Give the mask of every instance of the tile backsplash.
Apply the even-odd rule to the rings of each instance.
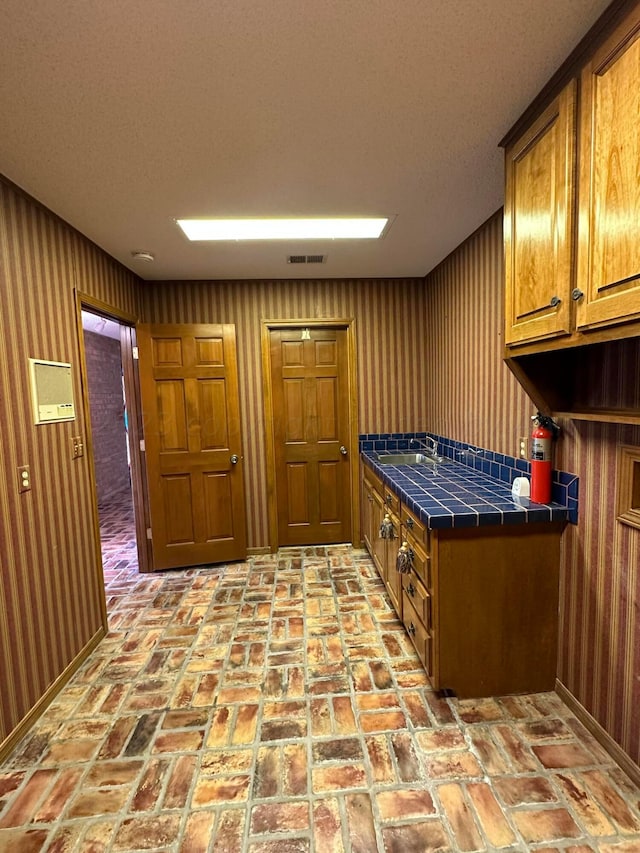
[[[525,460],[463,442],[453,440],[434,433],[417,432],[413,433],[392,433],[364,434],[359,436],[359,451],[386,451],[391,452],[409,450],[411,439],[424,439],[429,436],[437,441],[440,455],[482,472],[495,479],[505,483],[511,483],[516,476],[530,476],[530,462]],[[577,524],[578,516],[578,494],[579,478],[574,474],[553,469],[552,475],[552,502],[568,506],[570,523]]]

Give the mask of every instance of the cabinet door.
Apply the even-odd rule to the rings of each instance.
[[[374,529],[374,524],[373,489],[371,483],[363,476],[362,485],[363,483],[362,506],[362,533],[364,544],[370,555],[373,555]]]
[[[571,285],[575,149],[575,81],[571,81],[522,137],[506,151],[506,176],[504,228],[506,293],[505,300],[505,343],[514,344],[556,337],[571,332]]]
[[[583,69],[581,81],[580,156],[577,289],[583,294],[577,299],[577,328],[593,328],[640,317],[640,242],[638,235],[640,216],[640,8],[636,7],[626,20],[596,52],[588,65]]]
[[[387,590],[399,618],[402,618],[402,592],[401,575],[397,570],[397,564],[398,552],[402,542],[400,538],[400,527],[399,518],[392,513],[390,513],[391,520],[393,525],[394,534],[394,538],[387,541],[387,545],[385,567],[385,582]]]
[[[381,578],[384,580],[385,576],[386,540],[382,539],[379,534],[385,511],[382,495],[374,490],[372,492],[373,504],[372,502],[373,512],[372,519],[373,523],[372,536],[372,548],[371,555]]]

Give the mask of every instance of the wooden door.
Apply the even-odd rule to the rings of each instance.
[[[352,541],[351,517],[352,457],[349,391],[349,366],[347,329],[324,328],[304,328],[269,329],[269,344],[278,540],[280,546],[339,543]]]
[[[577,328],[594,328],[620,321],[640,318],[640,241],[637,236],[640,219],[640,134],[638,130],[640,111],[640,8],[636,8],[599,49],[582,73],[580,134],[579,231],[577,286]]]
[[[516,143],[509,147],[505,154],[506,177],[504,237],[505,249],[505,343],[514,344],[550,338],[571,333],[571,298],[573,231],[575,139],[575,82],[572,81]]]
[[[244,559],[246,555],[246,527],[236,354],[235,329],[234,325],[143,325],[138,327],[139,360],[151,526],[153,570]]]

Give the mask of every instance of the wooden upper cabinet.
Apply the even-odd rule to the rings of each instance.
[[[578,222],[578,258],[576,282],[576,328],[587,330],[640,318],[640,6],[637,6],[596,51],[581,73],[579,209]]]
[[[506,186],[504,230],[506,290],[505,307],[505,342],[511,345],[561,336],[571,333],[571,304],[572,242],[574,197],[576,83],[572,80],[528,129],[506,152]]]

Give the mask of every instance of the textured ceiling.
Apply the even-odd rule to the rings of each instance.
[[[187,279],[420,276],[428,272],[502,204],[502,153],[496,144],[608,4],[602,0],[312,0],[74,0],[3,0],[0,27],[0,171],[145,279]],[[183,217],[297,216],[395,215],[385,239],[377,242],[237,243],[189,244],[172,220]],[[289,254],[326,253],[323,266],[291,266],[285,262]],[[153,252],[154,264],[132,260],[137,250]]]

